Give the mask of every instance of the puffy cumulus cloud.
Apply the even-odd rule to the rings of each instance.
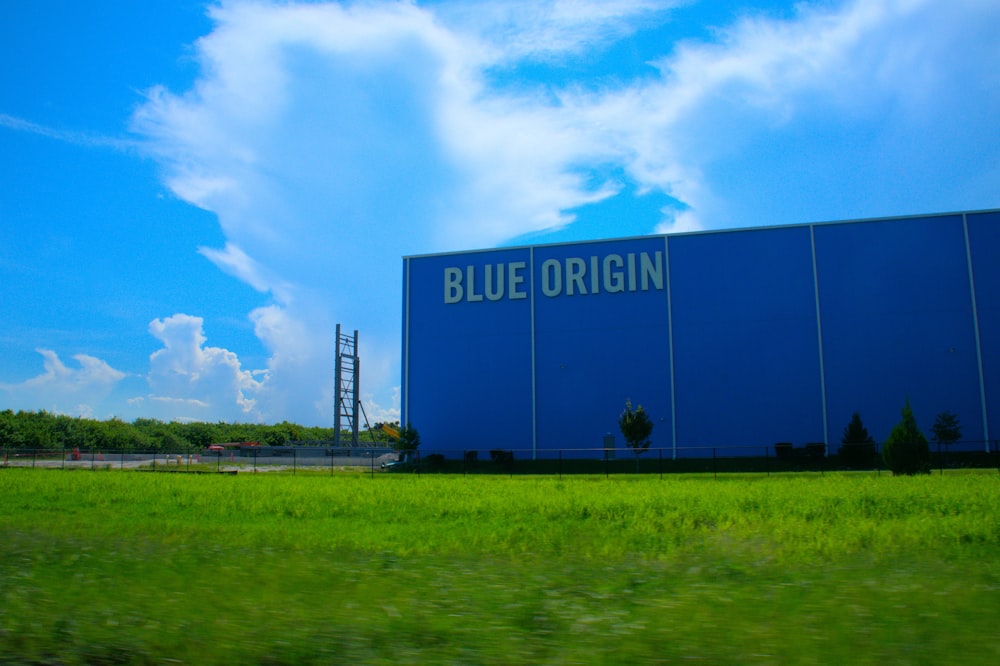
[[[270,352],[268,363],[268,378],[259,395],[263,415],[267,421],[290,420],[294,422],[332,424],[334,411],[333,381],[335,368],[335,327],[325,319],[326,309],[321,307],[300,307],[294,313],[283,307],[272,305],[254,310],[251,314],[255,332]]]
[[[151,355],[149,372],[147,376],[150,392],[144,399],[148,410],[171,420],[194,420],[259,421],[260,417],[254,397],[261,389],[263,380],[258,380],[252,372],[242,369],[236,354],[225,349],[207,346],[201,318],[183,314],[177,314],[163,319],[156,319],[150,323],[149,332],[164,345]]]
[[[533,21],[524,22],[522,9],[484,3],[478,9],[505,17],[499,31],[465,23],[459,11],[443,22],[432,11],[409,3],[290,3],[224,2],[210,11],[217,27],[195,46],[202,73],[192,90],[179,94],[155,88],[134,117],[133,128],[148,139],[147,148],[165,166],[165,180],[178,197],[216,213],[228,240],[223,249],[203,248],[200,252],[226,272],[273,296],[275,303],[251,315],[259,336],[271,352],[269,380],[258,396],[263,412],[290,418],[289,410],[309,409],[311,422],[332,409],[332,328],[334,320],[362,330],[367,362],[362,381],[385,403],[398,380],[401,255],[497,243],[526,232],[559,227],[573,220],[565,211],[613,195],[618,185],[591,182],[576,166],[609,157],[606,147],[532,93],[519,98],[493,94],[484,86],[483,71],[513,58],[503,36],[513,30],[523,37],[514,49],[525,54],[577,49],[596,34],[627,32],[628,16],[650,11],[648,2],[585,3],[574,13],[561,3],[541,3]]]
[[[227,2],[211,10],[218,27],[197,44],[204,75],[183,96],[156,89],[134,119],[136,128],[152,139],[152,151],[169,166],[169,183],[182,198],[217,212],[230,240],[226,250],[204,253],[231,272],[236,252],[242,257],[240,277],[257,286],[277,289],[275,274],[302,285],[325,258],[353,268],[352,253],[378,245],[386,256],[488,245],[572,223],[574,209],[616,195],[624,184],[592,177],[604,166],[620,167],[641,191],[660,190],[680,203],[664,213],[664,229],[683,210],[677,228],[723,224],[705,167],[752,148],[753,138],[802,116],[836,113],[884,116],[886,111],[919,114],[960,69],[972,67],[980,81],[997,55],[996,41],[982,38],[987,26],[996,26],[998,10],[990,3],[893,0],[798,5],[788,20],[753,14],[715,31],[715,40],[663,44],[662,54],[650,60],[652,75],[607,86],[583,78],[561,85],[491,86],[490,71],[554,58],[565,62],[667,20],[678,3],[629,0],[582,2],[498,1],[360,4]],[[284,265],[297,254],[297,275]]]
[[[393,388],[388,404],[377,401],[379,400],[371,392],[361,396],[361,401],[364,406],[365,412],[370,424],[374,427],[375,423],[389,423],[398,422],[400,418],[401,391],[399,386]],[[362,426],[366,425],[362,422]]]
[[[301,423],[331,425],[336,405],[334,378],[336,359],[336,326],[323,303],[309,302],[318,295],[303,291],[293,308],[271,305],[255,309],[250,315],[256,335],[269,351],[267,370],[256,391],[257,411],[266,422],[288,420]],[[395,343],[393,332],[388,334],[375,331],[366,336],[359,332],[358,361],[361,377],[362,403],[371,421],[393,421],[400,419],[400,409],[397,362],[385,350]],[[354,329],[345,325],[341,331],[342,336],[353,337]]]
[[[111,386],[125,377],[125,373],[116,370],[100,359],[84,354],[78,354],[73,357],[80,365],[80,369],[71,369],[64,365],[54,351],[39,348],[38,352],[44,357],[45,374],[29,380],[23,386],[27,388],[59,385],[71,391],[87,390],[96,387]]]
[[[990,64],[1000,59],[1000,43],[986,35],[1000,26],[1000,6],[975,0],[943,4],[926,0],[867,0],[858,2],[798,4],[793,17],[779,20],[755,14],[716,30],[714,40],[680,42],[670,53],[652,61],[660,76],[607,91],[566,93],[562,103],[601,131],[639,187],[667,192],[682,205],[677,209],[666,209],[658,232],[738,225],[732,213],[759,215],[764,221],[776,203],[761,196],[720,196],[728,177],[750,183],[768,183],[768,165],[776,172],[795,152],[807,156],[796,162],[799,174],[780,172],[786,192],[817,187],[815,179],[825,161],[844,173],[875,169],[869,163],[874,153],[883,155],[871,180],[892,190],[895,185],[883,167],[911,162],[913,145],[941,154],[943,167],[925,161],[921,174],[937,197],[932,205],[962,207],[962,201],[950,202],[948,179],[957,175],[951,162],[987,130],[986,116],[975,107],[997,109],[999,78]],[[817,199],[827,212],[807,212],[824,220],[838,214],[829,199]],[[971,90],[985,94],[964,108],[953,103],[956,96],[967,98]],[[899,214],[901,210],[844,210],[844,215]],[[913,182],[899,184],[897,195],[913,197]],[[945,145],[931,138],[935,134],[950,135],[956,142]],[[841,181],[824,186],[843,200]]]
[[[103,407],[103,403],[121,381],[127,377],[126,373],[116,370],[103,360],[84,354],[78,354],[73,356],[79,367],[68,367],[53,350],[37,349],[43,360],[44,372],[21,383],[13,384],[0,383],[0,391],[7,394],[4,402],[14,409],[34,409],[40,405],[53,412],[85,417],[91,417]]]
[[[874,175],[882,165],[904,161],[935,128],[948,127],[941,145],[970,141],[978,125],[947,105],[956,82],[991,81],[981,115],[996,109],[997,40],[998,4],[974,1],[872,0],[798,5],[788,18],[751,15],[716,30],[711,40],[663,43],[644,76],[624,79],[565,79],[558,85],[528,78],[518,86],[497,84],[496,73],[534,64],[564,63],[666,20],[679,3],[632,0],[399,3],[245,2],[230,0],[209,10],[216,27],[195,45],[202,73],[190,91],[152,90],[132,121],[150,153],[164,165],[166,181],[178,197],[216,213],[226,237],[225,248],[200,250],[223,270],[270,295],[274,302],[250,314],[256,331],[271,353],[265,383],[239,370],[235,357],[209,354],[188,325],[186,358],[209,357],[242,413],[325,423],[332,412],[333,321],[363,331],[363,391],[372,391],[372,401],[388,405],[398,377],[400,256],[491,245],[572,224],[575,210],[629,191],[664,193],[678,203],[664,208],[658,232],[734,225],[734,214],[779,209],[790,190],[806,191],[826,179],[836,183],[822,202],[841,201],[843,190],[864,182],[845,180],[844,172]],[[922,193],[945,191],[945,170],[922,165]],[[802,206],[795,218],[904,212],[830,207],[822,215]],[[179,348],[168,346],[156,366],[182,358]],[[902,176],[896,191],[913,196]],[[169,387],[181,391],[180,374]]]

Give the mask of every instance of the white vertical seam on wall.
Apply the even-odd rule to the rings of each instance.
[[[821,400],[825,454],[829,456],[829,429],[828,422],[824,356],[821,311],[815,239],[815,225],[810,225],[810,237],[814,286],[814,295],[815,301],[820,380]]]
[[[963,212],[962,219],[970,289],[974,334],[976,348],[983,427],[986,453],[990,451],[990,439],[982,353],[975,284],[971,253],[971,246],[968,228],[967,215]]]
[[[537,402],[536,379],[536,353],[535,330],[535,294],[536,288],[534,266],[534,248],[529,246],[529,258],[531,286],[530,291],[530,317],[531,339],[531,405],[532,447],[532,459],[535,460],[537,456]]]
[[[664,235],[667,300],[668,328],[668,339],[670,374],[671,423],[672,459],[676,461],[677,453],[677,432],[676,409],[674,356],[674,345],[672,311],[672,297],[670,263],[669,236]]]
[[[404,325],[405,329],[404,340],[404,350],[403,387],[404,397],[402,418],[409,418],[409,381],[410,351],[409,347],[410,335],[410,291],[411,287],[410,274],[410,260],[408,257],[405,261],[405,280],[406,284]],[[406,422],[401,419],[401,425],[405,426]]]

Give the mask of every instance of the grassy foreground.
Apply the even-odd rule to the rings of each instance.
[[[99,663],[286,664],[315,663],[610,664],[699,660],[707,663],[928,664],[1000,663],[1000,475],[984,473],[906,478],[866,475],[643,478],[527,477],[194,475],[0,469],[0,663],[91,664]]]

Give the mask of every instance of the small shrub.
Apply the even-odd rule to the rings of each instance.
[[[414,453],[419,447],[421,442],[419,432],[409,423],[399,429],[399,438],[397,444],[397,449],[404,453]]]
[[[887,467],[896,475],[912,475],[930,472],[930,455],[928,442],[926,436],[918,429],[908,398],[902,412],[902,419],[893,429],[883,447],[882,456]]]
[[[846,467],[852,469],[872,469],[875,465],[877,452],[875,442],[863,424],[859,412],[854,412],[851,420],[844,430],[841,440],[842,445],[839,455],[842,464]]]
[[[491,460],[496,463],[512,463],[514,459],[514,455],[512,451],[493,449],[490,453]]]
[[[805,445],[804,452],[805,458],[816,459],[820,459],[824,457],[826,450],[826,445],[822,442],[813,442]]]
[[[942,445],[949,446],[960,440],[962,436],[962,427],[957,415],[949,411],[945,411],[937,415],[935,422],[931,429],[933,436],[933,440],[937,443],[939,447]]]
[[[436,466],[440,466],[444,464],[445,460],[445,456],[443,454],[436,453],[432,454],[429,454],[423,457],[422,459],[425,464],[432,467]]]
[[[641,405],[633,410],[630,400],[626,400],[626,409],[619,415],[618,424],[627,444],[637,455],[647,450],[650,445],[650,437],[653,427],[653,423]]]

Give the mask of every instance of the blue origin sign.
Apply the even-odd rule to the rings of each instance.
[[[663,252],[618,254],[612,253],[602,256],[551,258],[540,263],[540,287],[542,295],[549,298],[553,297],[607,293],[612,294],[664,288]],[[525,285],[528,266],[524,260],[504,263],[487,263],[483,265],[448,266],[443,269],[444,303],[499,301],[503,299],[520,300],[528,297]]]

